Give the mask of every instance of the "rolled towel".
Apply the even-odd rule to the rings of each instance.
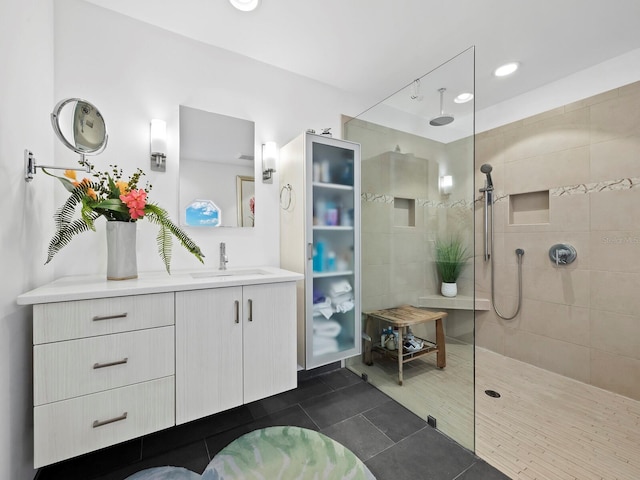
[[[333,338],[337,337],[340,333],[342,328],[339,322],[332,320],[324,319],[320,317],[313,317],[313,327],[314,337],[319,336]]]

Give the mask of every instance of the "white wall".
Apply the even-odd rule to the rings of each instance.
[[[2,70],[0,81],[0,164],[3,187],[0,197],[0,209],[3,213],[1,236],[0,262],[2,275],[0,281],[2,292],[0,307],[0,456],[0,479],[25,479],[33,477],[32,456],[31,326],[31,309],[17,306],[15,301],[16,296],[51,279],[52,271],[43,266],[45,248],[44,225],[50,221],[53,210],[51,203],[52,187],[40,178],[41,185],[25,184],[23,169],[23,150],[27,148],[33,151],[42,162],[46,163],[53,156],[52,133],[48,118],[53,96],[53,5],[49,0],[8,0],[0,3],[0,63]]]
[[[271,139],[282,145],[308,128],[330,127],[339,135],[341,113],[353,115],[363,110],[368,104],[320,83],[238,55],[188,39],[78,0],[55,1],[55,99],[76,95],[92,101],[103,112],[111,138],[105,152],[95,159],[96,168],[103,170],[115,162],[131,173],[138,167],[144,169],[153,188],[149,198],[168,210],[174,220],[178,221],[179,104],[254,121],[256,128],[255,156],[259,160],[261,144]],[[273,185],[256,182],[256,202],[259,206],[254,229],[188,229],[189,233],[206,255],[204,268],[180,246],[174,245],[172,269],[217,268],[219,242],[226,242],[230,266],[279,265],[279,245],[278,174]],[[106,266],[104,223],[100,220],[97,233],[82,233],[57,255],[52,262],[55,275],[105,272]],[[148,131],[150,118],[166,119],[168,126],[168,164],[166,173],[150,172],[148,157]],[[143,220],[138,225],[138,267],[140,271],[163,269],[155,247],[156,228]],[[56,161],[61,164],[74,162],[75,155],[56,143]],[[65,193],[61,186],[56,186],[56,205],[61,204]],[[256,179],[260,177],[256,161]]]

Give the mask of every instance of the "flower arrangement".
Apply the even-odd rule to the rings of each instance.
[[[436,240],[436,268],[441,277],[443,282],[448,283],[455,283],[467,262],[471,257],[467,250],[463,245],[461,240],[452,236],[448,241]]]
[[[44,173],[59,179],[70,195],[62,206],[54,215],[56,231],[48,246],[48,256],[45,264],[50,262],[56,253],[70,242],[77,234],[90,230],[96,231],[94,223],[101,215],[109,221],[132,222],[145,218],[160,227],[157,237],[158,251],[169,274],[173,236],[202,263],[204,256],[198,246],[189,238],[185,232],[172,222],[165,210],[153,203],[149,203],[147,197],[152,187],[149,183],[143,188],[139,188],[138,184],[144,173],[140,168],[126,180],[123,180],[122,169],[111,164],[111,172],[93,172],[94,180],[86,178],[78,181],[74,170],[66,170],[63,176],[54,175],[43,169]],[[78,204],[80,208],[80,218],[73,218]]]

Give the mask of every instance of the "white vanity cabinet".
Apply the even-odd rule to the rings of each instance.
[[[174,425],[174,299],[172,293],[38,304],[34,306],[33,382],[34,386],[34,466],[38,467],[98,449]]]
[[[289,282],[176,292],[176,423],[180,424],[263,398],[296,387],[297,382],[296,351],[295,304],[296,300],[295,283]]]
[[[103,275],[65,277],[21,295],[16,299],[19,305],[33,305],[34,468],[47,465],[193,420],[297,387],[296,343],[296,283],[303,275],[271,266],[231,271],[203,271],[167,276],[164,272],[140,274],[138,278],[119,282],[107,281]]]

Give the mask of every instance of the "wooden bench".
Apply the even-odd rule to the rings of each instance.
[[[442,320],[447,316],[447,312],[435,312],[408,305],[398,307],[366,312],[365,327],[365,332],[370,340],[365,341],[364,364],[373,365],[372,355],[374,351],[397,359],[398,363],[398,384],[403,385],[403,364],[430,353],[437,353],[437,368],[444,368],[446,364],[446,351],[444,331]],[[423,349],[410,353],[402,348],[403,339],[409,327],[431,321],[435,321],[436,343],[421,339],[424,343]],[[397,350],[388,350],[381,345],[373,343],[373,338],[380,334],[375,329],[374,320],[385,322],[393,327],[397,327],[399,335]]]

